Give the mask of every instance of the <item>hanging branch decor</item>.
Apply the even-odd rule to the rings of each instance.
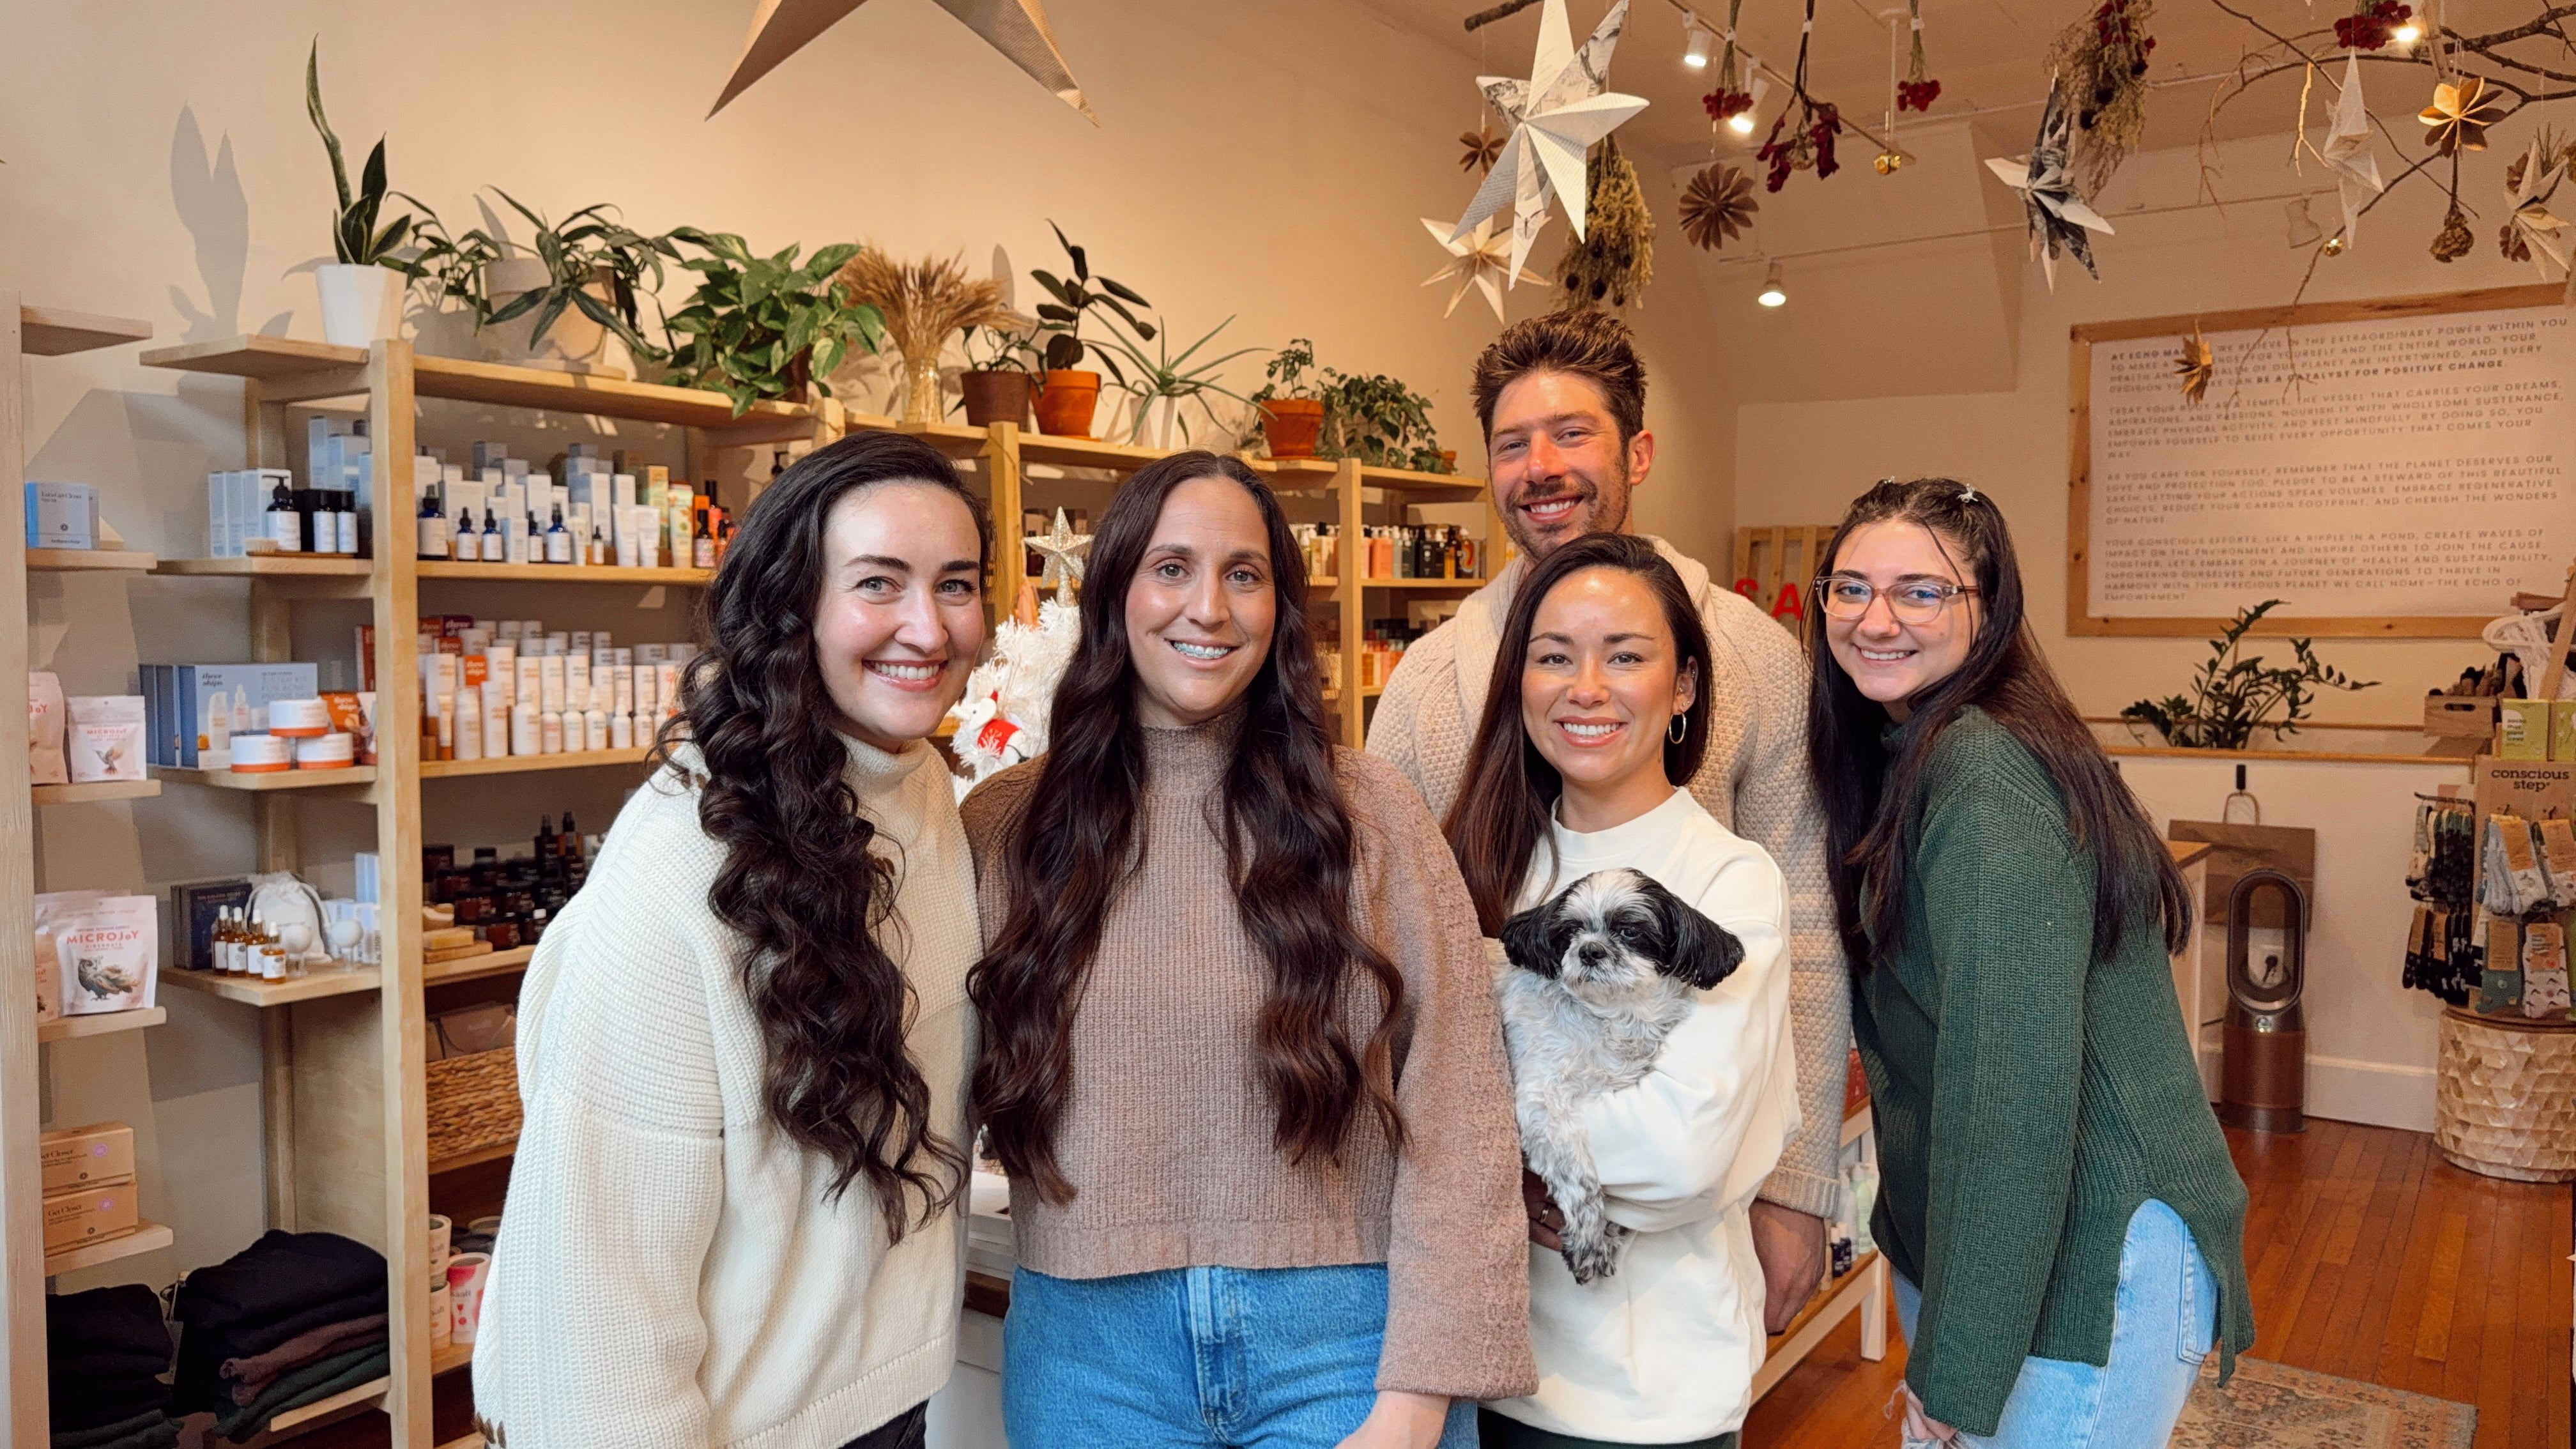
[[[2486,150],[2485,131],[2509,113],[2504,94],[2489,89],[2482,77],[2464,74],[2457,83],[2436,83],[2432,103],[2419,113],[2418,120],[2427,127],[2426,144],[2445,157],[2455,157],[2460,150]]]
[[[1907,78],[1897,85],[1897,109],[1928,113],[1930,107],[1940,94],[1940,81],[1929,77],[1923,38],[1923,22],[1920,12],[1920,0],[1908,0],[1911,54]]]
[[[1651,281],[1653,224],[1636,171],[1612,136],[1599,143],[1589,161],[1588,227],[1581,239],[1570,239],[1557,267],[1557,280],[1564,294],[1561,310],[1589,307],[1616,310],[1641,301],[1644,288]]]
[[[2334,23],[2337,45],[2346,50],[2357,52],[2377,52],[2390,43],[2397,28],[2407,22],[2413,14],[2411,7],[2393,0],[2356,0],[2355,14],[2337,19]]]
[[[2191,403],[2198,404],[2204,401],[2206,390],[2214,374],[2214,359],[2212,351],[2196,325],[2193,336],[2182,340],[2182,352],[2175,364],[2175,371],[2183,396]]]
[[[2363,98],[2359,55],[2347,56],[2345,76],[2330,122],[2328,141],[2318,155],[2336,176],[2343,219],[2342,229],[2330,240],[2337,255],[2353,241],[2359,215],[2384,188],[2370,146],[2372,123]]]
[[[2430,247],[2430,253],[2436,261],[2447,263],[2465,256],[2474,248],[2475,242],[2463,211],[2455,205],[2448,213],[2443,227]]]
[[[1703,104],[1710,118],[1712,128],[1753,109],[1757,101],[1743,73],[1752,67],[1740,63],[1736,34],[1742,0],[1730,0],[1724,47],[1715,89],[1703,97]]]
[[[1990,158],[1986,164],[2004,183],[2023,193],[2030,255],[2040,261],[2052,292],[2056,261],[2062,249],[2098,280],[2086,232],[2113,233],[2113,228],[2076,192],[2069,168],[2072,127],[2062,83],[2051,87],[2030,156],[2016,159]]]
[[[1510,266],[1516,276],[1553,199],[1562,199],[1576,237],[1585,234],[1585,150],[1648,105],[1642,98],[1606,92],[1606,72],[1623,30],[1628,0],[1617,0],[1582,47],[1572,46],[1563,0],[1546,0],[1530,78],[1478,77],[1485,99],[1513,126],[1503,150],[1453,230],[1450,240],[1464,239],[1480,221],[1509,205],[1512,209]]]
[[[2499,237],[2500,251],[2508,261],[2532,261],[2543,283],[2553,280],[2549,267],[2554,264],[2562,275],[2569,272],[2570,260],[2566,239],[2561,235],[2570,225],[2549,211],[2549,204],[2566,171],[2569,151],[2546,126],[2534,138],[2524,156],[2509,165],[2504,179],[2513,207]]]
[[[1679,213],[1685,238],[1703,250],[1720,250],[1724,241],[1735,239],[1751,230],[1753,216],[1759,209],[1750,176],[1736,167],[1714,162],[1693,176],[1681,199]]]
[[[2144,32],[2153,11],[2153,0],[2103,0],[2092,14],[2059,34],[2050,57],[2058,73],[2057,88],[2074,110],[2075,143],[2071,163],[2086,198],[2097,196],[2144,134],[2147,60],[2157,41]]]
[[[1820,180],[1831,177],[1840,167],[1835,155],[1835,139],[1844,128],[1836,105],[1816,100],[1808,90],[1808,58],[1814,24],[1815,0],[1807,0],[1789,104],[1785,106],[1756,157],[1769,165],[1765,190],[1779,193],[1794,170],[1813,169]]]

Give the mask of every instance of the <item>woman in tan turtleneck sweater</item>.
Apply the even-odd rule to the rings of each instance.
[[[969,980],[985,1034],[973,1100],[1010,1177],[1019,1269],[1005,1341],[1004,1415],[1014,1447],[1214,1444],[1414,1449],[1473,1444],[1474,1400],[1529,1392],[1536,1379],[1528,1341],[1525,1230],[1506,1067],[1476,915],[1429,811],[1393,768],[1331,744],[1310,632],[1301,554],[1269,488],[1236,460],[1189,452],[1142,469],[1107,509],[1091,553],[1080,643],[1055,700],[1049,755],[989,780],[963,807],[990,949]]]

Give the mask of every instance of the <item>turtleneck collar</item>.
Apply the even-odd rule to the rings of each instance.
[[[1159,783],[1206,782],[1219,777],[1231,760],[1234,745],[1247,713],[1247,706],[1240,702],[1226,711],[1199,724],[1187,726],[1141,726],[1149,780]]]
[[[845,732],[835,731],[848,753],[846,775],[854,790],[864,799],[880,796],[900,786],[933,752],[927,741],[910,741],[900,752],[887,752]]]

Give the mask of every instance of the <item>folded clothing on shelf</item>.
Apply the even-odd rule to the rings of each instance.
[[[172,1340],[157,1294],[140,1284],[127,1284],[46,1298],[50,1423],[55,1449],[88,1449],[91,1444],[104,1445],[168,1422],[162,1413],[172,1394],[163,1377],[171,1368]],[[111,1427],[120,1432],[93,1439]]]
[[[184,1327],[177,1366],[174,1407],[182,1411],[211,1411],[222,1436],[240,1441],[256,1434],[278,1413],[339,1393],[386,1373],[387,1263],[377,1251],[336,1234],[271,1231],[226,1262],[191,1273],[178,1290],[174,1315]]]
[[[168,1449],[182,1437],[183,1425],[157,1407],[93,1429],[80,1431],[56,1431],[51,1436],[48,1449]]]

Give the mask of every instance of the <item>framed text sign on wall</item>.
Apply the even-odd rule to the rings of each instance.
[[[2403,638],[2474,637],[2517,590],[2558,594],[2576,546],[2576,313],[2557,286],[2525,286],[2446,295],[2084,324],[2071,329],[2068,632],[2073,635],[2207,636],[2244,606],[2282,598],[2262,633]],[[2216,364],[2203,401],[2186,399],[2175,366],[2197,330]]]

